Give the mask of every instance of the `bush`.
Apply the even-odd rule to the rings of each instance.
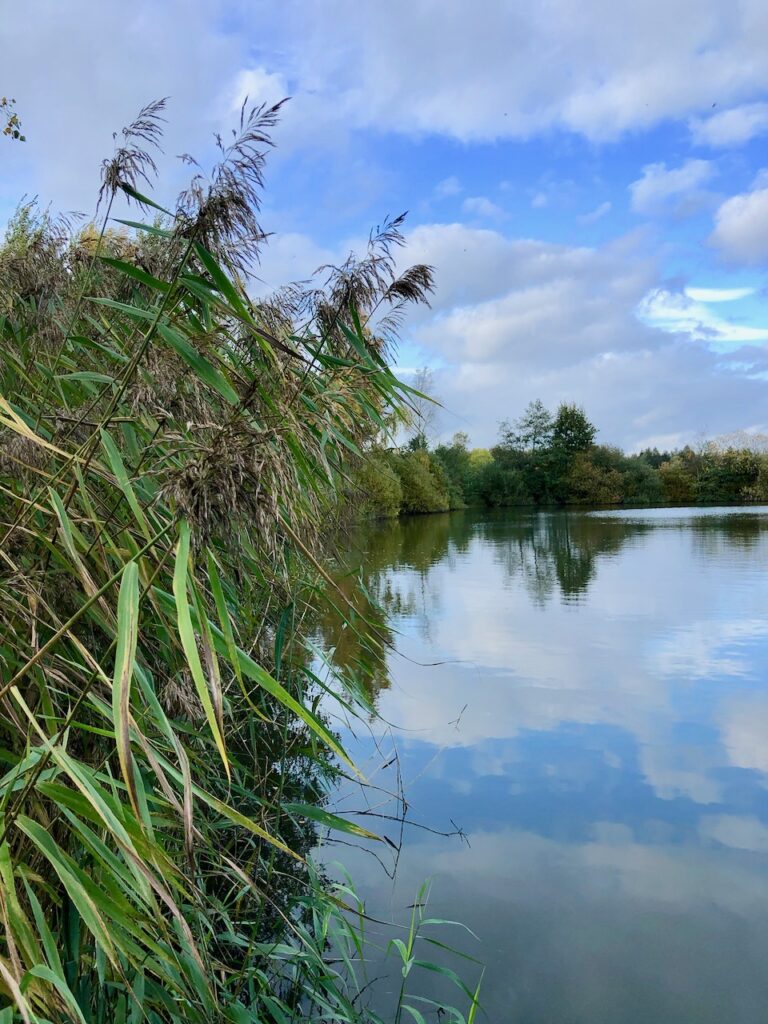
[[[662,483],[658,472],[643,456],[632,456],[625,459],[623,475],[624,481],[624,489],[623,502],[630,505],[650,505],[660,503],[663,499]]]
[[[574,456],[567,479],[570,501],[575,503],[596,505],[615,504],[622,502],[623,488],[623,478],[620,470],[608,465],[599,465],[587,452]]]
[[[501,507],[531,504],[531,497],[525,485],[522,475],[515,469],[502,466],[495,459],[483,463],[476,472],[475,485],[477,496],[482,503],[491,507]]]
[[[759,455],[751,451],[730,449],[724,452],[706,451],[703,455],[698,487],[699,500],[712,502],[741,500],[753,492],[757,485],[761,468]]]
[[[445,476],[438,471],[437,465],[426,451],[416,450],[400,453],[393,458],[392,466],[399,477],[402,490],[402,501],[401,510],[405,513],[423,513],[441,511],[447,511],[451,506],[450,498],[447,490]]]
[[[669,503],[684,504],[697,500],[697,483],[692,471],[680,455],[675,455],[674,457],[660,466],[659,470],[664,500]]]
[[[353,493],[353,500],[356,512],[364,517],[383,518],[391,518],[399,515],[403,501],[403,491],[400,479],[390,463],[390,457],[384,452],[374,450],[366,455],[354,478]]]

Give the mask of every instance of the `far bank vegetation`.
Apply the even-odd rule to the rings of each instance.
[[[365,514],[381,518],[473,507],[632,506],[768,502],[768,453],[749,445],[749,437],[668,451],[648,449],[629,455],[616,446],[596,443],[597,428],[577,404],[562,403],[553,414],[539,400],[531,402],[519,419],[500,423],[498,442],[491,449],[472,448],[467,433],[456,433],[449,443],[430,444],[424,425],[423,410],[417,407],[412,418],[413,434],[398,448],[375,447],[354,480],[359,497],[355,506]]]

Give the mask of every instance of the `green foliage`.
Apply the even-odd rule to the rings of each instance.
[[[399,516],[403,503],[403,491],[400,478],[392,465],[392,460],[388,453],[375,449],[367,455],[355,472],[353,490],[351,498],[359,515],[363,517],[386,518]]]
[[[654,468],[642,455],[624,457],[623,461],[622,502],[630,506],[645,505],[659,505],[663,500],[663,490],[659,473]]]
[[[587,451],[592,447],[596,433],[596,428],[587,418],[583,410],[574,404],[564,404],[559,406],[552,428],[551,439],[552,447],[568,456],[572,456]]]
[[[563,402],[553,418],[540,401],[534,401],[514,424],[501,422],[499,443],[490,450],[469,448],[468,436],[456,433],[450,444],[440,444],[430,454],[421,444],[411,445],[433,461],[438,461],[444,473],[436,495],[426,474],[427,463],[424,457],[419,466],[396,466],[409,500],[404,499],[401,511],[427,511],[478,505],[492,507],[535,505],[638,505],[768,501],[768,455],[745,449],[731,448],[723,451],[710,444],[697,454],[689,446],[674,454],[651,449],[629,456],[614,446],[594,444],[597,430],[580,407]],[[443,498],[447,490],[448,507]]]
[[[530,495],[526,489],[522,473],[513,467],[504,465],[498,460],[492,459],[481,465],[476,475],[475,487],[477,496],[481,503],[489,507],[513,506],[531,504],[532,500]]]
[[[500,425],[501,446],[516,450],[534,452],[540,449],[547,449],[551,443],[554,422],[550,413],[544,406],[538,399],[529,403],[522,416],[511,425],[506,421]]]
[[[701,461],[697,490],[698,500],[712,502],[739,500],[757,492],[761,466],[761,457],[752,451],[728,449],[724,452],[706,450]]]
[[[306,596],[333,584],[323,566],[323,538],[354,464],[407,393],[386,364],[387,336],[378,332],[374,309],[391,318],[405,290],[414,299],[429,286],[429,275],[413,267],[406,290],[396,277],[389,249],[403,240],[393,221],[324,288],[252,303],[245,271],[256,240],[255,193],[276,108],[251,112],[207,183],[198,176],[168,219],[124,232],[109,228],[109,209],[120,190],[133,199],[150,174],[160,105],[152,105],[122,134],[114,159],[104,164],[103,224],[79,233],[26,207],[0,250],[0,522],[0,755],[5,773],[0,782],[0,1003],[3,1020],[62,1024],[119,1021],[188,1024],[378,1019],[363,1007],[352,958],[363,956],[363,915],[349,888],[330,887],[311,865],[317,825],[361,836],[360,826],[323,810],[324,795],[347,757],[324,711],[302,623]],[[419,465],[438,494],[440,480],[425,452]],[[329,944],[344,956],[328,958]]]
[[[605,505],[616,504],[621,501],[623,480],[619,470],[606,464],[604,460],[602,464],[585,453],[580,453],[574,456],[569,469],[567,483],[570,502],[591,505]]]
[[[452,509],[463,507],[465,503],[471,503],[475,497],[475,469],[471,460],[468,434],[459,432],[454,435],[450,445],[439,445],[434,450],[434,458],[441,466],[445,474]]]
[[[451,505],[447,487],[447,480],[440,464],[425,451],[417,450],[399,453],[393,456],[392,465],[400,480],[402,491],[402,501],[401,510],[405,513],[423,513],[448,510]]]
[[[694,467],[691,460],[680,453],[658,467],[664,501],[674,504],[686,504],[696,501],[698,496],[697,482]]]

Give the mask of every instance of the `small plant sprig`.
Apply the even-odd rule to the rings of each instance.
[[[0,99],[0,123],[4,118],[6,122],[2,130],[2,134],[9,137],[14,140],[22,142],[26,142],[26,136],[22,133],[22,129],[21,121],[18,114],[14,108],[17,101],[13,98],[8,98],[3,95]]]

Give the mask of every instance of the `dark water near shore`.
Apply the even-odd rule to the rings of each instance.
[[[374,917],[402,920],[422,879],[434,877],[430,914],[464,921],[480,938],[478,944],[457,930],[435,936],[456,943],[488,965],[481,999],[491,1021],[535,1024],[755,1024],[768,1020],[768,508],[571,513],[451,514],[371,527],[362,538],[359,560],[368,589],[387,608],[397,648],[370,666],[369,683],[382,719],[396,727],[391,735],[382,721],[343,737],[372,781],[385,789],[396,789],[398,766],[414,820],[446,833],[459,826],[470,842],[407,826],[394,883],[369,855],[350,849],[339,851]],[[323,634],[342,662],[356,658],[354,636],[336,636],[330,620]],[[341,810],[360,809],[361,793],[352,787],[338,797]],[[366,824],[400,834],[394,824],[366,818]],[[393,814],[397,807],[382,794],[377,810]],[[382,769],[397,748],[399,762]]]

